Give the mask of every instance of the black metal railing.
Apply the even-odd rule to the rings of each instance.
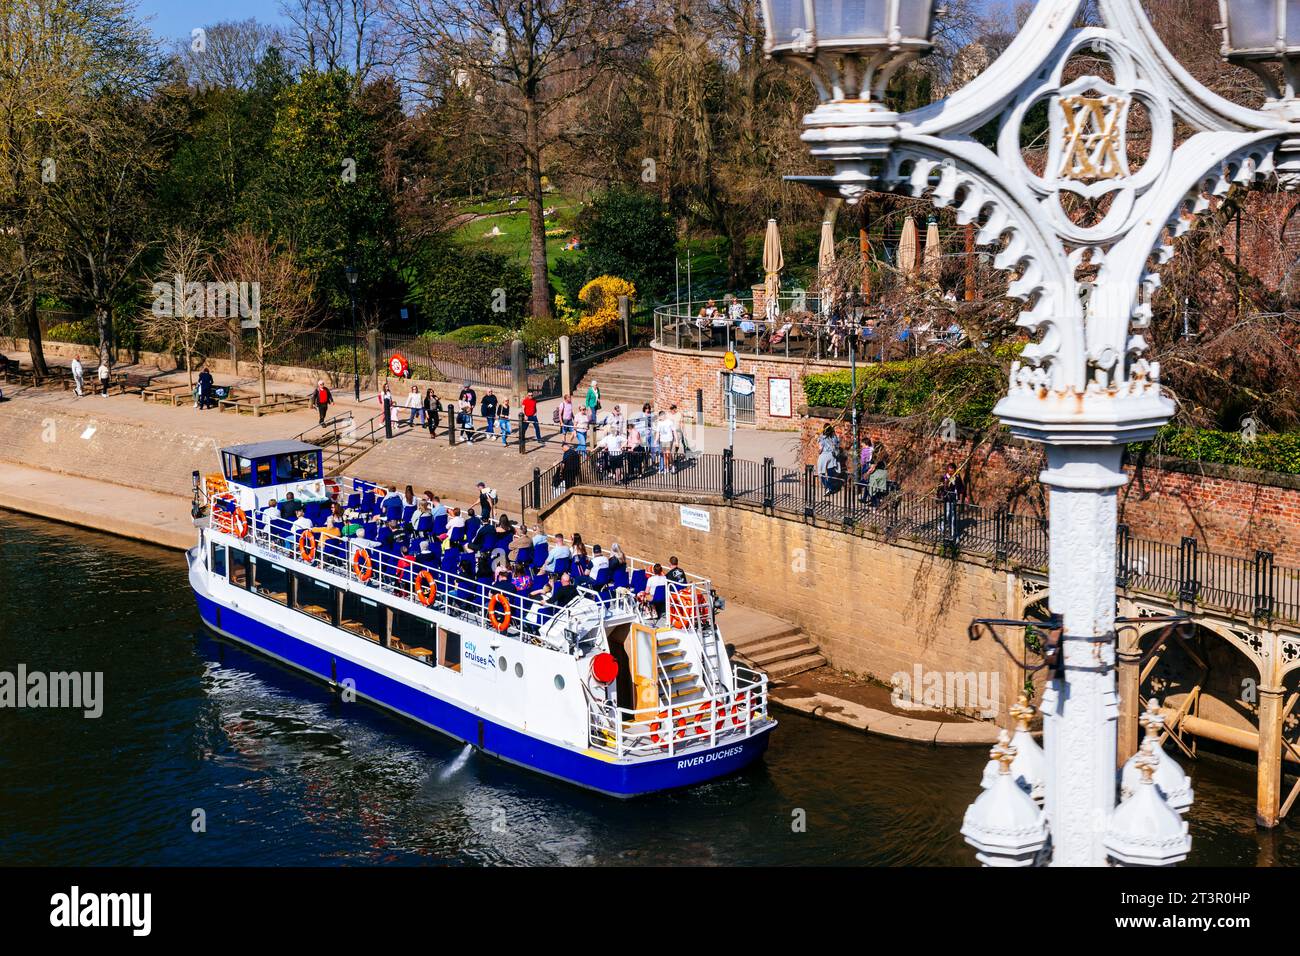
[[[769,458],[759,461],[739,459],[726,450],[720,454],[700,454],[662,472],[651,454],[627,456],[613,468],[605,456],[589,455],[567,471],[563,461],[546,470],[535,469],[533,479],[520,489],[521,510],[542,510],[574,486],[621,486],[649,492],[718,496],[725,501],[835,524],[849,530],[859,528],[888,540],[905,539],[934,546],[953,557],[979,555],[1012,567],[1044,571],[1050,558],[1048,518],[900,491],[892,481],[883,487],[816,477],[812,467],[782,468]],[[1134,536],[1126,524],[1119,525],[1116,543],[1116,587],[1161,596],[1177,604],[1211,607],[1267,623],[1273,620],[1300,622],[1300,569],[1276,567],[1272,552],[1259,550],[1250,558],[1203,550],[1194,537],[1173,544]]]

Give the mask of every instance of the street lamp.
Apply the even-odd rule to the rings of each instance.
[[[1119,710],[1115,670],[1117,489],[1128,481],[1121,464],[1126,443],[1149,439],[1174,413],[1144,339],[1160,269],[1175,252],[1174,242],[1216,198],[1267,177],[1292,190],[1300,183],[1300,117],[1294,62],[1300,58],[1300,18],[1285,11],[1294,0],[1231,0],[1224,4],[1225,55],[1269,77],[1263,63],[1281,59],[1284,84],[1270,83],[1271,100],[1259,111],[1229,102],[1194,80],[1159,39],[1138,0],[1096,0],[1097,17],[1078,27],[1087,0],[1040,0],[1005,52],[977,77],[939,102],[897,116],[881,103],[886,83],[899,66],[929,47],[932,0],[764,0],[768,53],[809,73],[821,104],[803,119],[810,154],[834,164],[831,175],[787,177],[854,204],[870,191],[903,193],[953,211],[957,223],[974,227],[977,243],[994,248],[992,264],[1012,277],[1006,294],[1023,304],[1017,323],[1033,336],[1010,371],[1009,390],[993,411],[1015,436],[1045,445],[1050,508],[1050,608],[1060,625],[1059,652],[1043,697],[1043,818],[1049,841],[1042,853],[1028,853],[1038,831],[1028,807],[1003,782],[968,819],[967,833],[987,863],[1000,853],[996,821],[1013,820],[1019,836],[1004,847],[1008,860],[1085,866],[1136,861],[1151,800],[1166,800],[1159,787],[1129,786],[1140,805],[1116,812]],[[1045,106],[1049,120],[1046,157],[1031,168],[1021,151],[1022,131]],[[1167,814],[1148,836],[1161,846],[1146,862],[1173,863],[1186,852]],[[1127,140],[1132,109],[1142,109],[1149,141],[1131,164]],[[1099,75],[1075,75],[1082,56],[1108,62]],[[1092,221],[1071,214],[1082,199],[1106,210]],[[1176,143],[1180,126],[1191,134]]]
[[[356,299],[355,290],[358,277],[358,271],[354,263],[349,263],[346,268],[345,273],[349,286],[351,305],[351,314],[353,345],[354,371],[354,399],[360,403],[359,367],[357,339],[356,310]]]

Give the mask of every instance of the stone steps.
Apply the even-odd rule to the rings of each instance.
[[[764,668],[771,679],[776,680],[782,680],[803,672],[823,666],[828,662],[819,654],[811,654],[802,656]]]

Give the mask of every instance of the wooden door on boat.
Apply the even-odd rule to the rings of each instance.
[[[653,630],[635,622],[631,627],[627,646],[635,702],[633,707],[637,710],[653,710],[659,706],[657,678],[657,667],[658,661],[656,636]]]

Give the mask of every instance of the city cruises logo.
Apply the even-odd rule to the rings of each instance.
[[[26,664],[19,664],[16,671],[0,671],[0,709],[35,709],[58,708],[82,709],[84,718],[95,719],[101,716],[103,707],[103,672],[56,672],[28,671]]]
[[[481,668],[490,669],[495,668],[496,662],[494,655],[490,651],[483,653],[478,651],[475,644],[467,641],[464,646],[464,657],[472,663]]]
[[[918,662],[912,672],[900,671],[891,676],[891,705],[903,710],[945,710],[969,713],[976,712],[982,718],[989,719],[997,716],[999,680],[997,672],[954,672],[924,671]]]
[[[260,318],[260,284],[256,282],[187,282],[184,274],[176,273],[171,283],[155,282],[152,286],[153,301],[151,311],[156,317],[182,317],[240,319],[250,327],[255,327]]]

